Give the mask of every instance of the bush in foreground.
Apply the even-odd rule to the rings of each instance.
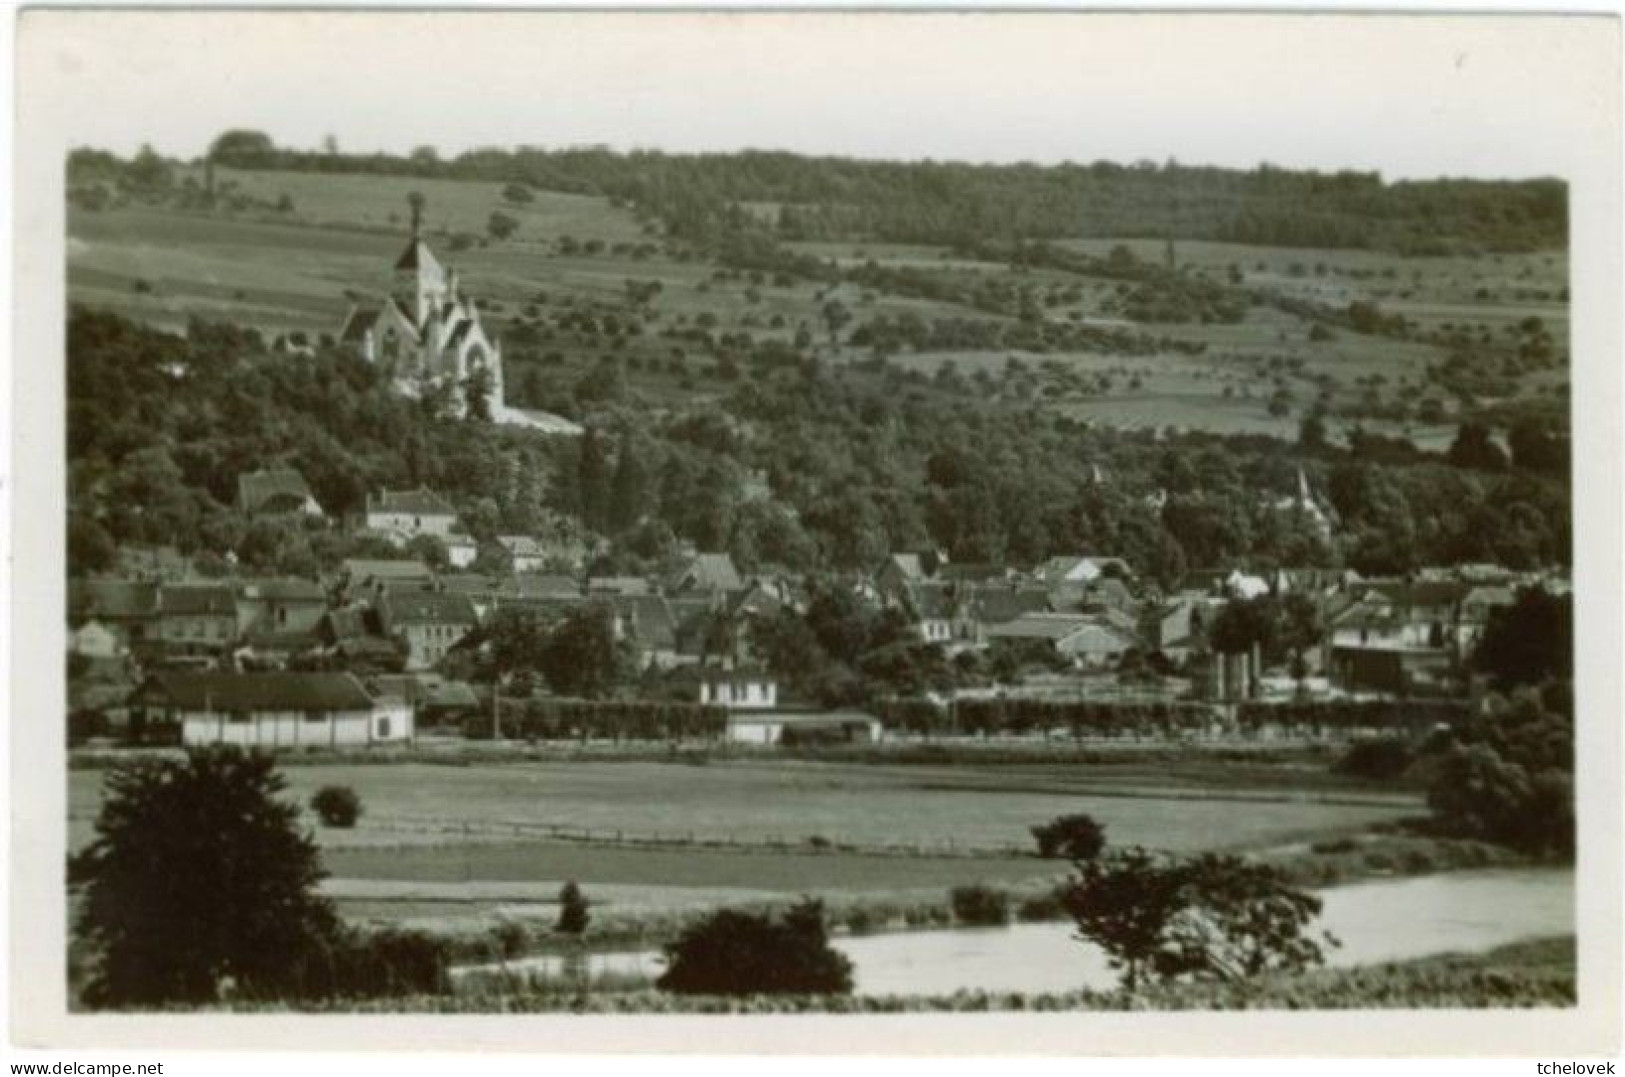
[[[1071,814],[1057,817],[1047,824],[1032,827],[1031,831],[1037,843],[1039,856],[1046,859],[1061,858],[1076,860],[1091,860],[1100,854],[1105,844],[1105,828],[1087,814]]]
[[[1322,944],[1337,945],[1329,935],[1313,936],[1308,928],[1321,909],[1321,900],[1288,884],[1280,869],[1230,856],[1209,854],[1187,859],[1161,857],[1136,847],[1080,865],[1080,873],[1063,894],[1063,905],[1077,923],[1083,938],[1100,946],[1119,973],[1123,987],[1131,993],[1148,982],[1246,980],[1270,972],[1298,972],[1324,963]]]
[[[313,795],[310,804],[325,827],[350,828],[356,824],[362,812],[360,797],[352,788],[345,786],[324,786]]]
[[[977,884],[953,888],[950,892],[950,902],[956,922],[975,926],[1002,926],[1008,924],[1011,919],[1009,897],[1004,891]]]
[[[851,961],[830,946],[821,903],[807,899],[779,916],[723,909],[692,925],[666,947],[668,969],[655,983],[662,990],[682,994],[740,995],[761,994],[848,994],[853,988]]]

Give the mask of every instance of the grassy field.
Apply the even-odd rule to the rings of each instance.
[[[805,762],[728,762],[702,766],[642,762],[576,763],[503,765],[286,766],[291,795],[303,802],[322,784],[352,785],[361,796],[367,812],[356,831],[323,831],[324,845],[399,844],[414,828],[443,836],[445,826],[514,835],[513,827],[559,825],[676,841],[730,838],[742,842],[806,843],[813,837],[860,847],[903,845],[949,850],[1028,848],[1028,827],[1066,811],[1087,811],[1105,822],[1113,842],[1179,850],[1266,845],[1291,839],[1350,831],[1420,810],[1415,795],[1359,796],[1260,784],[1243,789],[1161,784],[1144,777],[1094,775],[1088,767],[893,767]],[[70,815],[77,839],[85,840],[100,796],[98,772],[76,771],[70,775]]]
[[[1066,812],[1088,812],[1105,824],[1111,842],[1177,850],[1272,847],[1350,834],[1421,811],[1419,798],[1403,790],[1375,790],[1325,781],[1323,769],[1218,764],[1155,766],[897,766],[796,761],[749,761],[695,765],[642,762],[505,763],[474,765],[285,765],[291,796],[303,803],[323,784],[349,785],[360,793],[366,812],[355,830],[317,830],[332,891],[347,916],[467,932],[504,915],[546,920],[560,884],[571,879],[617,910],[671,910],[816,893],[836,901],[941,899],[949,887],[973,882],[1040,887],[1067,867],[1031,856],[1030,826]],[[91,839],[103,771],[70,772],[70,841],[76,849]],[[591,830],[591,840],[557,840],[541,830],[551,824]]]

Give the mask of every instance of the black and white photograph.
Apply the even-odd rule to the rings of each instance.
[[[1019,1017],[1036,1031],[983,1049],[1156,1052],[1233,1021],[1238,1050],[1290,1050],[1299,1018],[1337,1052],[1620,1050],[1619,23],[1605,16],[1025,13],[172,11],[27,11],[20,18],[11,598],[13,1005],[26,978],[36,1046],[154,1035],[172,1018],[225,1019],[242,1046],[302,1018],[471,1018],[542,1051],[607,1017],[628,1048],[654,1016],[706,1018],[710,1050],[776,1051],[759,1022],[815,1014],[813,1053],[871,1045],[927,1015],[952,1038]]]

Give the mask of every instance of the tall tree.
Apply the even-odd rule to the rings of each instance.
[[[648,486],[647,470],[643,462],[644,450],[635,437],[624,438],[611,485],[608,515],[611,530],[618,533],[636,525],[647,510]]]
[[[599,532],[605,531],[609,520],[609,473],[601,436],[594,427],[588,427],[580,440],[577,489],[579,514],[585,526]]]
[[[185,760],[140,761],[112,770],[96,827],[97,838],[74,868],[86,881],[79,926],[95,957],[87,997],[94,1005],[119,1006],[214,1002],[230,982],[239,994],[275,998],[308,993],[327,972],[321,964],[336,938],[336,917],[314,888],[323,875],[314,841],[298,825],[298,807],[282,798],[287,786],[268,755],[225,748],[192,752]]]

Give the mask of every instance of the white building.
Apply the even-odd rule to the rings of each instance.
[[[368,530],[398,536],[402,543],[419,535],[430,535],[443,541],[451,540],[457,521],[456,512],[441,496],[431,490],[421,489],[398,491],[383,490],[376,498],[371,495],[367,497],[365,523]]]
[[[860,712],[812,712],[781,710],[735,711],[727,715],[726,739],[733,743],[760,746],[789,745],[815,743],[875,743],[882,738],[882,726],[878,719]]]
[[[183,746],[226,744],[247,748],[286,749],[359,747],[410,743],[414,734],[411,709],[397,699],[371,696],[354,676],[344,673],[154,673],[132,696],[132,708],[143,712],[148,723],[178,725]]]
[[[708,669],[702,674],[699,701],[702,705],[717,706],[729,709],[771,709],[777,706],[777,684],[766,672],[754,671]]]

